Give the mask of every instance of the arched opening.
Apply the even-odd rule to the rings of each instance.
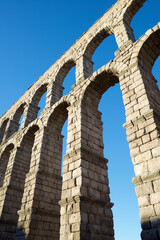
[[[93,38],[87,46],[86,50],[85,51],[85,56],[89,57],[87,58],[91,60],[92,60],[92,57],[94,53],[97,48],[102,42],[104,39],[110,35],[107,31],[103,29],[104,30],[102,30],[94,37]]]
[[[82,187],[86,187],[86,191],[83,193],[83,197],[88,199],[86,206],[86,221],[83,223],[86,224],[86,230],[81,232],[82,236],[86,235],[90,237],[95,234],[97,239],[110,238],[112,239],[114,237],[112,208],[113,205],[110,200],[110,191],[108,181],[108,170],[107,164],[108,160],[104,158],[103,149],[104,148],[103,141],[103,130],[101,118],[101,114],[98,110],[98,106],[101,98],[104,92],[119,81],[117,76],[112,73],[113,72],[105,71],[96,76],[94,80],[90,82],[85,91],[82,103],[82,121],[81,132],[83,141],[81,144],[81,148],[84,153],[83,161],[81,164],[82,169],[82,173],[86,172],[84,176],[82,174],[82,182],[87,183]],[[97,223],[96,219],[100,219]],[[98,229],[97,233],[94,229]]]
[[[21,105],[16,111],[14,115],[12,121],[11,119],[10,124],[7,131],[7,135],[6,138],[9,138],[11,136],[20,129],[23,119],[25,106],[25,102],[24,104],[21,104]]]
[[[19,121],[19,125],[18,130],[20,130],[21,129],[24,116],[24,111],[21,116]]]
[[[41,159],[39,167],[40,169],[37,174],[36,178],[37,180],[36,187],[34,193],[36,205],[38,208],[37,214],[34,215],[33,223],[32,221],[31,225],[35,224],[38,226],[42,225],[45,226],[47,222],[48,227],[49,225],[49,230],[44,228],[35,236],[40,237],[44,236],[48,239],[53,238],[59,240],[60,216],[60,209],[59,202],[61,198],[62,184],[61,170],[62,162],[62,149],[63,137],[61,133],[64,124],[68,116],[68,112],[67,107],[70,105],[66,102],[63,102],[54,109],[53,113],[49,117],[47,125],[44,129],[43,138],[43,142],[41,148]]]
[[[6,128],[9,121],[9,119],[6,119],[2,124],[0,128],[0,144],[1,144],[3,140],[6,133]]]
[[[129,145],[126,138],[126,131],[123,127],[123,125],[126,121],[125,112],[124,106],[122,98],[122,93],[119,84],[117,84],[113,87],[108,89],[103,95],[99,104],[99,111],[102,112],[103,132],[104,152],[104,156],[109,160],[108,164],[108,172],[109,180],[110,194],[111,200],[114,204],[113,209],[112,207],[114,224],[115,238],[117,240],[126,240],[130,239],[131,240],[140,239],[140,234],[141,230],[137,197],[136,196],[134,186],[131,180],[134,176],[134,168],[131,159],[129,149]],[[134,231],[132,230],[134,225]]]
[[[25,104],[22,104],[18,109],[15,114],[13,118],[13,120],[17,125],[17,129],[15,129],[16,132],[19,128],[20,129],[23,118],[22,117],[24,112],[25,106]]]
[[[103,40],[103,41],[97,48],[93,54],[92,60],[94,63],[93,68],[93,72],[94,72],[100,68],[104,65],[105,65],[111,60],[115,58],[115,56],[114,54],[117,49],[118,51],[118,47],[114,36],[113,34]]]
[[[64,161],[63,157],[66,153],[67,147],[67,133],[68,121],[68,117],[64,124],[62,128],[63,143],[62,154],[62,158],[61,171],[61,175],[63,178],[63,161]]]
[[[152,73],[155,78],[157,81],[158,88],[160,89],[160,55],[155,62],[152,69]]]
[[[125,141],[125,130],[122,129],[122,125],[125,121],[123,102],[118,98],[122,98],[119,87],[117,73],[110,71],[105,71],[98,75],[88,86],[84,94],[82,105],[82,111],[84,115],[84,120],[82,114],[82,137],[84,144],[80,147],[89,153],[90,160],[86,158],[82,166],[86,174],[82,178],[82,182],[88,182],[86,193],[87,191],[86,197],[92,199],[92,204],[89,202],[87,209],[92,209],[92,213],[90,210],[86,211],[88,220],[86,224],[88,229],[87,234],[96,234],[97,239],[107,238],[113,238],[114,234],[112,208],[112,203],[110,200],[110,186],[111,188],[111,200],[115,202],[115,207],[113,207],[113,212],[117,212],[114,217],[115,221],[115,231],[116,239],[136,239],[139,234],[135,231],[132,238],[129,231],[125,231],[130,216],[127,211],[129,209],[130,213],[132,212],[130,209],[130,204],[134,204],[137,211],[136,217],[138,217],[138,211],[136,202],[133,202],[128,199],[128,193],[133,193],[130,195],[134,196],[134,188],[131,184],[131,179],[133,175],[133,166],[130,165],[131,161],[129,155],[127,144]],[[104,153],[110,163],[105,162]],[[100,218],[100,223],[98,224],[95,219]],[[128,225],[130,230],[132,229],[132,221],[131,225]],[[134,218],[134,222],[135,224],[138,218]],[[102,116],[98,109],[102,110]],[[92,229],[98,229],[98,233],[95,231]],[[123,220],[124,224],[124,227],[121,226]],[[93,203],[94,201],[98,204],[97,205]],[[124,140],[124,144],[120,142]],[[130,164],[126,164],[128,160]],[[103,201],[107,203],[103,205]],[[124,206],[126,202],[128,206]],[[109,180],[108,177],[108,170],[109,172]],[[137,199],[135,195],[134,200]],[[93,211],[95,207],[96,212]],[[120,110],[121,106],[123,111]],[[128,184],[124,181],[127,180]],[[111,184],[107,183],[111,181]],[[130,189],[132,186],[132,192]],[[124,215],[122,210],[122,208],[124,211]],[[103,125],[104,127],[104,133],[103,130]],[[120,129],[118,133],[118,128]],[[103,119],[104,125],[102,122]]]
[[[15,145],[11,144],[7,146],[2,154],[0,158],[0,187],[4,186],[3,185],[5,175],[6,171],[10,156],[12,149],[13,151],[14,146]]]
[[[46,103],[47,90],[42,96],[38,104],[39,109],[37,117],[38,117],[42,114],[41,113],[45,107]]]
[[[92,63],[93,65],[93,69],[89,71],[91,72],[95,71],[98,69],[109,62],[110,60],[114,59],[114,53],[118,48],[115,39],[114,35],[110,35],[110,33],[106,31],[108,30],[103,29],[94,37],[93,38],[88,45],[85,51],[84,56],[87,57],[88,61],[93,61]],[[95,59],[95,64],[94,62]],[[111,46],[113,47],[110,47]]]
[[[144,2],[144,6],[137,12],[135,16],[133,14],[131,21],[131,26],[134,30],[135,39],[137,40],[149,29],[155,26],[159,21],[159,14],[160,2],[156,0],[149,0]],[[132,8],[131,11],[134,11],[132,10],[137,8]]]
[[[8,172],[8,178],[9,178],[12,185],[7,186],[7,189],[5,197],[5,203],[3,208],[1,217],[2,223],[2,227],[0,230],[0,236],[2,239],[6,232],[6,229],[11,229],[9,230],[11,231],[7,232],[7,236],[9,239],[13,239],[15,235],[18,219],[18,211],[21,209],[22,199],[24,191],[25,182],[27,173],[29,173],[32,156],[34,155],[34,152],[32,152],[34,145],[35,138],[35,134],[39,128],[39,127],[35,125],[30,128],[23,138],[20,148],[18,148],[15,157],[14,162],[9,166],[10,168]]]
[[[37,112],[38,110],[36,117],[35,117],[36,119],[38,115],[39,116],[42,111],[45,107],[46,100],[47,84],[45,84],[41,86],[36,92],[32,100],[32,104],[35,106],[37,106]]]
[[[64,87],[63,91],[63,95],[65,95],[69,94],[72,89],[72,86],[76,83],[75,76],[75,71],[76,67],[74,66],[68,73],[65,78],[63,82],[63,89]]]
[[[52,101],[51,99],[52,105],[56,102],[60,100],[60,99],[63,95],[67,95],[72,89],[72,85],[75,84],[75,65],[76,65],[74,60],[69,60],[60,68],[59,72],[58,72],[52,87]]]
[[[29,106],[26,119],[25,126],[26,126],[33,121],[39,116],[40,116],[40,115],[42,111],[45,107],[46,103],[46,99],[47,89],[48,84],[43,84],[42,86],[38,88],[38,89],[35,93]]]
[[[156,60],[158,59],[158,56],[160,56],[160,47],[159,49],[160,41],[160,29],[159,29],[156,31],[151,33],[151,34],[146,40],[143,44],[139,52],[138,56],[138,60],[139,66],[141,70],[143,77],[144,83],[149,101],[152,109],[159,114],[160,114],[160,104],[159,106],[160,98],[160,93],[158,88],[157,81],[153,75],[152,73],[152,69]]]

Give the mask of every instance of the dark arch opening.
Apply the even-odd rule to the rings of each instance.
[[[66,62],[61,68],[58,73],[56,77],[56,80],[55,81],[61,85],[62,85],[64,80],[68,73],[72,68],[73,67],[75,66],[75,62],[72,60],[70,60]]]
[[[29,105],[28,111],[27,112],[27,116],[25,122],[25,126],[26,126],[36,119],[38,115],[39,117],[42,111],[45,107],[46,99],[46,95],[45,93],[47,92],[47,88],[48,84],[43,84],[43,85],[39,87],[37,91],[35,93],[30,104]],[[42,97],[42,102],[41,100]]]
[[[16,112],[13,118],[13,122],[14,120],[17,124],[18,126],[19,124],[18,128],[19,128],[21,124],[20,121],[21,118],[24,112],[25,106],[26,104],[25,103],[21,105]]]
[[[23,119],[22,116],[23,118],[25,106],[27,104],[23,103],[25,104],[21,104],[19,108],[16,111],[13,118],[10,122],[10,124],[7,131],[7,135],[6,138],[9,138],[11,136],[20,129]]]
[[[0,129],[0,145],[2,143],[6,133],[7,128],[6,130],[6,128],[9,121],[9,119],[8,119],[4,120],[4,121],[1,126]]]
[[[4,180],[6,171],[10,156],[12,149],[13,151],[14,146],[13,144],[9,144],[5,149],[1,156],[0,161],[0,187],[4,186],[3,185]]]
[[[56,79],[55,77],[55,82],[53,83],[52,92],[52,101],[51,99],[52,105],[56,102],[60,100],[60,99],[63,95],[67,95],[72,89],[72,85],[76,83],[75,78],[75,68],[76,64],[74,60],[69,60],[62,66],[57,74]]]
[[[41,86],[36,92],[32,100],[32,104],[36,106],[37,106],[37,111],[38,111],[36,116],[35,118],[40,115],[40,114],[45,107],[46,100],[46,96],[45,94],[47,91],[47,84],[45,84]],[[40,101],[41,103],[39,106]],[[41,101],[42,98],[42,103]]]

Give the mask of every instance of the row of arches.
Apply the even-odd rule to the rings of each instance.
[[[22,125],[21,123],[22,128],[26,126],[35,119],[38,115],[39,107],[38,109],[38,104],[42,96],[46,91],[47,93],[47,87],[52,89],[49,94],[48,98],[51,98],[46,100],[49,101],[51,106],[53,104],[60,99],[63,94],[63,88],[62,86],[64,79],[70,70],[76,65],[77,65],[77,60],[74,58],[66,61],[60,68],[55,78],[55,83],[54,81],[53,86],[48,86],[48,83],[41,86],[40,87],[36,92],[34,96],[30,102],[30,106],[28,106],[28,101],[27,103],[23,103],[19,106],[18,107],[13,115],[12,119],[7,118],[1,123],[0,130],[0,143],[5,140],[12,135],[19,129],[20,119],[21,119]],[[76,77],[87,77],[92,74],[93,70],[92,64],[92,58],[95,51],[102,42],[105,39],[109,36],[112,35],[112,31],[106,27],[102,27],[104,28],[97,29],[95,34],[91,35],[89,39],[89,41],[85,42],[83,48],[82,53],[84,60],[82,60],[83,63],[78,64],[87,72],[85,75],[85,73],[81,75],[77,69],[76,70]],[[24,114],[24,119],[22,119],[21,118],[23,114]],[[113,54],[112,53],[112,58],[106,60],[110,60],[113,58]],[[43,106],[45,105],[43,102]],[[29,113],[26,112],[28,111]]]
[[[23,128],[27,126],[38,117],[39,117],[41,112],[45,107],[49,107],[53,105],[58,101],[59,101],[63,94],[68,94],[71,90],[71,85],[75,84],[75,76],[79,70],[75,69],[76,61],[72,59],[63,64],[56,75],[53,82],[48,81],[40,86],[35,92],[33,87],[34,93],[29,93],[29,99],[26,99],[26,102],[21,103],[15,111],[9,117],[5,119],[4,115],[4,120],[1,124],[0,129],[0,144],[6,140],[21,128]],[[84,56],[87,56],[84,61],[90,62],[95,51],[103,40],[108,36],[107,32],[103,30],[95,37],[87,48]],[[86,71],[90,73],[86,76],[88,76],[93,73],[92,63],[91,66],[92,70],[88,70],[88,66]],[[111,53],[107,59],[107,62],[113,58],[113,53]],[[115,42],[112,36],[112,40],[108,41],[111,45],[111,41]],[[79,66],[79,68],[83,68],[83,66]],[[84,72],[86,68],[84,65]],[[102,40],[97,40],[99,38]],[[99,66],[96,67],[99,68]],[[68,73],[71,72],[71,74]],[[70,82],[70,84],[67,83]],[[90,64],[89,67],[90,69]],[[93,69],[96,70],[98,69]],[[64,86],[65,83],[65,88]]]
[[[159,99],[159,90],[155,80],[152,74],[152,69],[154,64],[156,60],[160,54],[159,50],[160,34],[159,25],[157,25],[149,36],[147,34],[144,38],[144,43],[137,43],[138,48],[139,46],[139,51],[135,50],[139,61],[139,65],[141,68],[142,73],[146,72],[144,79],[146,90],[151,92],[148,95],[151,101],[150,102],[153,108],[157,110],[158,113],[159,109],[158,107]],[[21,104],[19,108],[16,111],[12,118],[12,120],[8,133],[7,133],[9,138],[13,133],[17,131],[19,127],[18,123],[21,117],[25,110],[26,106],[26,104]],[[47,84],[43,84],[37,91],[32,99],[32,103],[30,107],[31,108],[32,106],[37,107],[38,104],[40,100],[43,95],[47,90]],[[61,70],[57,76],[57,79],[63,79],[59,76],[62,74],[64,79],[65,77],[69,71],[74,65],[70,63],[67,64],[71,64],[70,66],[66,64],[65,65],[63,71]],[[2,123],[1,128],[0,135],[0,139],[2,142],[3,137],[6,133],[6,128],[9,121],[9,119],[7,119]],[[94,79],[98,79],[99,84],[102,81],[103,84],[103,79],[107,78],[108,80],[107,74],[108,73],[104,71]],[[32,113],[33,118],[29,121],[28,120],[28,124],[32,122],[37,117],[38,111]],[[11,150],[12,150],[13,146],[13,144],[12,143],[10,147],[9,145],[4,152],[5,153],[6,151],[8,155]],[[100,91],[104,92],[106,91],[105,86],[97,87]],[[92,84],[94,84],[96,89],[97,88],[94,81]],[[98,104],[94,99],[94,104]],[[4,165],[3,169],[5,169],[6,165]],[[93,97],[91,99],[95,96],[92,93]],[[152,54],[152,58],[150,57]],[[85,101],[88,102],[88,100]],[[152,95],[151,93],[152,90]]]
[[[38,126],[32,126],[27,132],[22,140],[20,148],[16,151],[15,158],[16,160],[12,171],[6,171],[11,162],[11,154],[15,152],[13,143],[7,146],[1,156],[1,168],[2,170],[0,180],[1,186],[7,186],[10,172],[12,172],[11,179],[12,184],[20,190],[14,190],[14,195],[12,190],[12,199],[9,192],[4,201],[10,201],[18,203],[14,208],[12,217],[10,214],[9,218],[15,222],[15,230],[17,227],[17,236],[22,235],[23,229],[20,221],[18,227],[17,226],[18,219],[19,217],[17,213],[21,208],[21,203],[25,208],[26,198],[25,186],[28,187],[26,179],[29,172],[34,169],[36,159],[36,150],[40,150],[38,148],[39,138],[38,138],[40,127]],[[41,147],[41,169],[48,174],[48,182],[52,179],[49,174],[57,176],[57,181],[56,194],[57,198],[55,202],[53,201],[54,195],[53,185],[50,190],[50,195],[44,195],[42,191],[34,195],[39,197],[41,202],[52,199],[52,203],[47,205],[49,210],[51,207],[56,213],[59,220],[59,211],[58,200],[60,200],[62,182],[61,179],[61,170],[62,148],[62,140],[61,131],[64,123],[68,116],[68,112],[69,102],[63,102],[54,110],[54,114],[51,114],[48,121],[47,127],[41,136],[43,136],[43,144]],[[110,71],[105,71],[95,77],[94,81],[89,82],[84,94],[84,97],[81,106],[86,107],[93,121],[92,124],[97,123],[96,128],[99,129],[99,124],[101,127],[101,122],[98,110],[99,101],[104,93],[110,87],[118,82],[118,73],[112,70]],[[96,140],[91,131],[95,129],[91,127],[91,122],[89,122],[90,126],[90,141],[88,148],[92,147],[96,154],[97,148],[94,149],[95,140],[100,143],[98,153],[103,156],[102,132]],[[46,87],[40,89],[35,97],[33,98],[36,104],[38,104],[41,95],[43,95],[48,86],[44,85]],[[19,110],[15,115],[14,119],[20,119],[20,114],[24,111],[25,105],[22,105]],[[156,34],[146,38],[146,42],[150,42],[154,36],[159,36],[159,30],[155,30]],[[143,60],[143,51],[138,51],[138,58]],[[98,117],[98,123],[96,122],[95,115],[95,110]],[[158,52],[151,64],[152,66],[158,55]],[[58,240],[59,232],[59,228],[56,233]],[[144,49],[149,45],[143,44]],[[89,109],[86,105],[86,101],[89,105]],[[28,191],[31,191],[31,185]],[[46,178],[43,183],[45,185]],[[20,195],[16,193],[20,191]],[[12,218],[15,215],[16,219]],[[141,62],[139,62],[140,66]],[[3,213],[2,218],[3,220]]]
[[[42,105],[44,109],[44,107],[48,105],[50,107],[62,97],[63,93],[63,82],[70,70],[76,66],[75,74],[77,79],[82,78],[86,78],[93,73],[93,61],[92,63],[94,53],[101,43],[107,38],[112,35],[112,43],[115,47],[110,54],[109,52],[106,52],[106,54],[112,57],[104,57],[108,61],[113,59],[113,53],[116,49],[113,31],[115,31],[105,26],[95,30],[95,34],[91,35],[89,39],[85,42],[81,52],[82,56],[80,58],[84,59],[81,61],[74,58],[67,60],[62,65],[58,66],[58,73],[56,73],[56,76],[51,84],[49,82],[45,83],[37,89],[33,97],[30,102],[22,103],[18,108],[13,115],[11,119],[7,118],[1,123],[0,130],[0,144],[12,135],[21,127],[25,127],[34,120],[40,115],[39,104],[40,100],[45,93],[47,93]],[[130,16],[130,8],[128,8],[125,13],[123,17],[125,18],[129,14],[130,18],[130,22],[136,12],[132,12],[132,16]],[[132,9],[134,4],[136,5],[133,0],[133,3],[129,3]],[[142,6],[142,3],[135,8],[136,10]],[[82,75],[80,71],[84,71]],[[75,83],[75,79],[71,82]],[[69,91],[72,89],[70,87]],[[83,70],[80,70],[81,67]],[[94,69],[94,71],[98,69]],[[108,44],[111,45],[111,43]]]
[[[148,42],[150,46],[151,44],[149,43],[153,42],[156,43],[157,47],[159,44],[159,40],[158,41],[158,44],[153,37],[157,36],[157,38],[158,40],[159,38],[159,33],[157,30],[156,35],[152,35],[145,45],[146,45],[145,47],[139,54],[140,57],[142,57],[142,59],[141,59],[143,63],[145,62],[145,67],[148,64],[149,66],[149,71],[151,71],[151,68],[149,62],[147,63],[146,60],[150,58],[150,55],[152,55],[152,51],[150,51],[150,47],[148,47]],[[6,151],[6,155],[4,152],[4,156],[5,154],[7,159],[8,157],[8,156],[13,149],[13,145],[10,145]],[[19,115],[22,113],[23,110],[24,113],[25,105],[20,108],[18,113],[16,114],[15,119],[19,119]],[[155,60],[159,54],[155,46],[155,52],[157,55],[155,56],[154,57],[154,62],[153,60],[152,58],[151,62],[151,66],[153,66]],[[95,101],[95,98],[91,96],[91,102],[94,102],[95,106],[96,109],[99,102]],[[95,92],[95,89],[97,89],[97,85],[95,83],[95,87],[93,83],[93,85],[89,91]],[[147,58],[143,58],[145,55],[145,53],[144,49],[145,49],[146,49],[148,53]],[[104,87],[105,88],[102,83],[102,87],[101,85],[100,90],[106,90],[102,88]],[[101,95],[103,91],[102,91],[100,95],[98,95],[98,99],[100,99]],[[55,132],[53,133],[51,128],[51,130],[50,134],[54,135],[55,133]],[[27,141],[27,138],[30,138],[30,132],[29,136],[26,137],[25,142]],[[34,98],[35,102],[37,102],[37,98]],[[55,123],[53,119],[54,124],[53,123],[53,127],[57,120],[56,119]],[[146,78],[146,86],[148,81]],[[143,64],[140,64],[141,65],[143,70]],[[62,75],[64,76],[65,75],[62,71]],[[42,88],[40,92],[43,92]],[[59,126],[57,126],[57,129],[59,129]],[[50,169],[53,169],[53,167],[50,167]],[[6,164],[3,168],[5,169]],[[101,81],[101,78],[98,80]],[[148,72],[146,68],[145,71],[147,71]],[[103,80],[103,76],[101,76],[102,78]],[[63,112],[62,110],[62,114],[63,116]],[[26,169],[28,169],[27,166]],[[67,70],[67,65],[66,68]],[[152,84],[151,85],[153,88]],[[154,95],[153,93],[152,96]],[[35,131],[36,133],[36,128]],[[140,63],[140,61],[138,62]],[[45,156],[45,154],[43,155]],[[45,159],[45,157],[43,158]],[[104,77],[105,79],[105,76]],[[94,108],[94,105],[93,106]],[[61,126],[61,123],[60,124]],[[5,130],[4,131],[5,133]],[[34,130],[33,131],[34,133]],[[25,146],[24,147],[25,149]],[[27,171],[28,173],[28,170]],[[32,138],[33,136],[31,138]]]
[[[24,225],[28,224],[27,220],[25,221],[21,215],[21,210],[23,216],[25,210],[28,211],[36,206],[42,212],[44,212],[41,217],[37,216],[35,221],[38,223],[46,222],[46,214],[50,214],[52,216],[50,221],[51,229],[50,234],[54,234],[55,239],[59,239],[60,213],[60,208],[58,204],[61,198],[62,184],[61,170],[62,166],[62,149],[63,137],[61,134],[62,128],[68,116],[68,112],[69,102],[61,102],[54,110],[48,119],[45,127],[41,125],[32,125],[26,130],[19,146],[17,148],[17,143],[9,143],[2,152],[0,158],[0,192],[2,192],[0,199],[0,219],[1,223],[0,236],[2,239],[6,231],[5,229],[10,229],[7,236],[10,239],[14,239],[15,235],[17,238],[26,235]],[[55,224],[59,227],[55,231]],[[33,205],[29,203],[34,199]],[[38,206],[34,205],[38,201]],[[4,195],[4,189],[6,190]],[[53,235],[49,236],[53,238]]]
[[[6,208],[2,209],[1,220],[9,221],[12,222],[12,229],[9,234],[16,235],[17,239],[26,233],[24,228],[27,224],[21,217],[21,211],[26,209],[28,206],[28,202],[30,198],[30,192],[34,195],[34,202],[39,204],[37,208],[46,213],[49,212],[55,212],[50,224],[54,226],[50,232],[51,236],[47,235],[49,240],[54,234],[54,239],[59,239],[59,227],[55,231],[55,223],[60,227],[60,207],[58,203],[61,198],[62,188],[61,172],[62,148],[62,141],[63,137],[61,133],[62,128],[68,116],[68,107],[71,105],[67,102],[63,102],[55,108],[53,113],[50,116],[47,122],[47,126],[42,129],[37,125],[34,125],[28,129],[21,142],[20,147],[14,151],[14,146],[12,143],[7,146],[1,155],[1,164],[3,161],[1,176],[1,187],[7,187],[9,175],[10,177],[9,185],[10,183],[12,185],[12,189],[7,191],[5,198],[6,199],[0,198],[1,202],[5,200],[5,206],[9,205],[9,202],[17,202],[10,210],[10,214],[6,213]],[[85,96],[91,99],[95,104],[93,107],[93,111],[97,111],[99,101],[104,92],[111,86],[118,82],[118,77],[108,72],[104,71],[98,76],[95,79],[85,91],[84,98],[81,108],[88,111],[88,106],[85,105],[86,100]],[[37,160],[39,160],[39,167],[38,165],[39,172],[36,176],[36,188],[33,193],[33,183],[28,176],[31,176],[33,170],[37,164]],[[34,216],[33,221],[39,224],[46,221],[46,216],[43,212],[43,216]],[[100,149],[102,150],[101,142],[102,144],[102,131],[99,136],[100,144]],[[101,124],[100,118],[96,124],[97,130]],[[103,158],[103,152],[97,152],[96,154]],[[37,153],[41,151],[40,159],[37,158]],[[70,117],[70,124],[74,124],[75,120],[71,121],[72,117]],[[91,144],[95,143],[92,135],[92,140],[90,139]],[[92,99],[92,92],[96,93],[95,97]],[[104,160],[103,167],[107,169]],[[42,142],[41,146],[38,146],[41,140]],[[105,180],[107,177],[107,171],[105,174]],[[43,191],[46,185],[47,190]],[[14,158],[13,166],[12,163],[12,159]],[[102,177],[101,179],[102,183],[104,181]],[[109,79],[106,83],[105,79]],[[44,175],[48,175],[44,179]],[[94,184],[94,179],[91,180]],[[76,134],[76,127],[74,131]],[[77,133],[77,140],[79,137]],[[109,199],[107,194],[107,201]],[[89,84],[89,80],[87,84]],[[90,192],[92,192],[91,188]]]
[[[7,236],[9,239],[13,239],[15,234],[18,221],[18,213],[17,211],[21,209],[22,199],[23,199],[24,189],[26,177],[30,170],[31,161],[33,154],[33,148],[36,143],[35,138],[36,134],[39,129],[39,127],[35,125],[30,128],[23,138],[21,144],[18,148],[11,143],[5,149],[1,156],[0,173],[1,185],[0,189],[2,193],[0,199],[1,204],[0,219],[2,223],[1,226],[0,236],[3,240],[5,230],[6,228],[10,229]],[[5,189],[4,194],[2,189]]]
[[[142,37],[141,41],[137,41],[137,50],[134,52],[135,56],[131,58],[135,60],[139,63],[138,64],[141,74],[142,74],[145,88],[145,90],[147,93],[148,98],[150,105],[150,106],[158,115],[160,112],[159,106],[160,98],[160,90],[159,92],[160,87],[159,83],[156,78],[155,74],[153,70],[154,69],[154,65],[159,62],[160,50],[159,46],[160,44],[160,24],[159,22],[156,26],[146,32],[146,34]],[[142,92],[141,95],[139,96],[142,96]]]
[[[26,102],[21,103],[14,113],[9,117],[3,121],[1,126],[0,129],[0,143],[4,142],[6,140],[21,128],[27,127],[29,123],[30,123],[36,119],[38,115],[39,109],[40,111],[39,103],[42,97],[45,93],[47,90],[47,84],[44,84],[36,91],[30,103]]]

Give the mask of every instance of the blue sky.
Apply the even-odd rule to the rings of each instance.
[[[97,1],[91,0],[83,0],[79,1],[71,0],[66,1],[62,0],[58,1],[48,0],[0,0],[0,75],[1,79],[0,98],[1,105],[0,110],[0,116],[26,91],[28,87],[36,81],[87,29],[110,7],[117,1],[115,0],[101,0]],[[125,130],[122,126],[125,122],[125,112],[122,100],[122,95],[118,84],[104,94],[99,105],[99,109],[102,113],[102,117],[104,124],[104,145],[105,147],[104,154],[109,160],[109,177],[111,193],[111,200],[115,205],[113,208],[116,240],[140,240],[140,223],[137,200],[134,189],[134,185],[130,182],[134,175],[133,166],[130,157],[128,145]],[[150,28],[156,25],[160,20],[160,0],[148,0],[134,18],[131,24],[137,40],[142,35]],[[118,48],[113,35],[105,39],[96,51],[93,57],[94,64],[94,71],[114,58],[114,53]],[[75,84],[75,69],[72,69],[69,73],[64,82],[65,89],[64,94],[67,94],[71,89],[71,85]],[[160,67],[160,59],[158,58],[153,69],[153,73],[156,79],[160,81],[159,71]],[[66,123],[62,131],[65,136],[64,143],[64,153],[66,144]]]

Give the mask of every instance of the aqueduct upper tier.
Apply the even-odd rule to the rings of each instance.
[[[108,181],[108,169],[107,164],[108,160],[103,157],[103,133],[101,115],[98,109],[99,102],[103,94],[111,87],[120,82],[126,114],[125,126],[135,173],[134,183],[139,205],[139,210],[142,227],[141,239],[146,240],[160,240],[160,144],[159,140],[160,128],[160,96],[156,81],[152,74],[152,68],[157,58],[160,54],[160,22],[136,41],[130,24],[134,16],[143,5],[146,0],[118,0],[96,23],[77,40],[73,46],[58,59],[24,94],[0,119],[0,225],[0,239],[45,239],[76,240],[80,239],[109,240],[114,240],[112,206]],[[93,73],[92,57],[95,51],[104,39],[114,34],[118,47],[114,59]],[[63,82],[67,74],[75,65],[76,71],[76,84],[72,86],[72,91],[67,95],[63,97]],[[61,175],[62,147],[62,139],[61,130],[68,117],[67,149],[63,165],[63,181]],[[46,106],[38,118],[40,98],[46,93]],[[23,118],[20,125],[22,114]]]

